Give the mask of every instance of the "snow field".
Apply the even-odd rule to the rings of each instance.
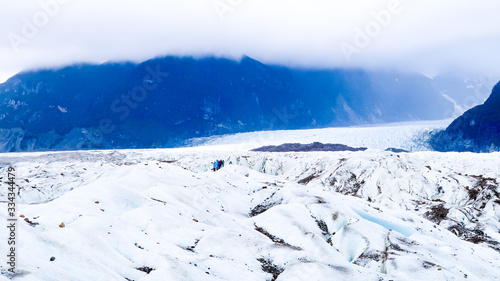
[[[372,149],[364,152],[296,153],[256,153],[252,152],[204,150],[199,149],[102,151],[23,154],[6,154],[0,157],[1,173],[5,172],[4,164],[14,163],[20,188],[18,215],[22,214],[36,226],[22,220],[18,231],[20,268],[17,280],[315,280],[498,280],[500,273],[500,252],[495,244],[499,242],[500,207],[493,192],[500,192],[496,179],[500,176],[500,153],[486,154],[424,152],[399,154]],[[447,229],[460,223],[467,229],[480,229],[486,236],[477,245]],[[435,219],[427,214],[440,204],[449,210],[446,216]],[[216,173],[209,170],[214,159],[224,159],[227,165]],[[466,187],[481,189],[474,200]],[[5,208],[1,208],[0,220],[6,220]],[[6,253],[6,243],[0,243],[0,253]],[[9,280],[3,270],[0,280]],[[5,198],[5,190],[0,190],[0,198]]]
[[[389,148],[397,148],[404,149],[408,151],[425,151],[430,150],[426,142],[430,132],[444,129],[454,120],[439,120],[437,121],[416,121],[364,126],[342,127],[326,128],[322,129],[292,130],[264,131],[254,132],[190,139],[186,143],[193,146],[191,149],[217,149],[218,147],[231,150],[246,151],[264,146],[273,145],[278,145],[291,142],[307,144],[315,141],[325,143],[334,143],[347,145],[353,147],[364,147],[382,150]]]

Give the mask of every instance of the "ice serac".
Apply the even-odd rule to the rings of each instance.
[[[0,128],[5,138],[0,139],[1,151],[61,150],[115,148],[151,148],[181,146],[190,138],[264,130],[303,129],[411,120],[434,120],[443,118],[442,112],[450,111],[453,105],[443,97],[430,79],[418,74],[408,74],[389,72],[376,72],[353,69],[310,70],[267,65],[247,57],[239,61],[217,58],[192,58],[164,57],[150,60],[139,64],[125,63],[111,63],[100,65],[77,65],[54,70],[42,70],[27,72],[16,75],[0,86]]]
[[[500,151],[500,82],[495,85],[489,98],[484,103],[469,110],[452,122],[446,130],[439,132],[432,137],[431,144],[435,150],[442,151],[462,151],[481,152]]]

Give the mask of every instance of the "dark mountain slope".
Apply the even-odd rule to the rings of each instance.
[[[483,152],[497,151],[500,150],[500,81],[494,87],[490,96],[484,103],[469,110],[461,116],[453,121],[446,130],[439,132],[432,137],[431,144],[435,150],[442,151],[460,151]]]
[[[197,59],[191,58],[165,57],[150,60],[139,64],[113,64],[72,66],[56,70],[45,70],[20,73],[0,86],[0,151],[45,150],[49,149],[138,148],[170,147],[181,145],[189,138],[221,134],[262,130],[311,128],[397,121],[443,118],[442,112],[452,109],[451,103],[444,99],[431,80],[421,75],[396,73],[377,73],[358,70],[307,70],[265,65],[250,58],[244,58],[239,62],[226,59],[212,58]]]

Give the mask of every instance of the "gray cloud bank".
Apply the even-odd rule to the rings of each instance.
[[[421,72],[429,75],[453,71],[500,75],[500,25],[497,18],[500,13],[500,0],[473,1],[469,0],[329,0],[144,0],[138,1],[116,0],[101,1],[93,0],[40,0],[36,1],[3,1],[0,5],[0,82],[22,70],[43,67],[56,67],[78,62],[102,63],[108,61],[141,61],[162,55],[219,56],[237,58],[246,55],[267,63],[307,67],[358,67],[374,69],[386,69],[390,68]]]

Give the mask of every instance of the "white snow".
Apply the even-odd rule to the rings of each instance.
[[[446,128],[453,120],[439,120],[437,121],[417,121],[365,126],[344,127],[306,130],[286,130],[253,132],[193,139],[189,140],[188,144],[199,146],[209,146],[232,145],[232,150],[249,150],[263,146],[272,145],[276,145],[293,142],[302,143],[309,143],[315,141],[326,143],[336,143],[343,144],[354,147],[364,147],[384,150],[388,148],[397,148],[404,149],[408,151],[417,151],[430,150],[425,142],[429,132]]]
[[[500,239],[500,208],[498,179],[500,175],[500,153],[487,154],[420,152],[396,154],[372,147],[364,152],[264,153],[244,151],[244,135],[213,140],[222,143],[241,139],[242,143],[177,149],[22,153],[0,154],[0,177],[5,177],[8,163],[15,168],[19,191],[17,213],[36,225],[32,226],[19,217],[18,242],[19,271],[13,280],[308,280],[500,280]],[[405,130],[395,125],[375,128],[355,128],[320,131],[288,132],[272,140],[277,142],[286,137],[288,142],[352,140],[348,145],[364,142],[355,136],[371,136],[373,146],[404,148]],[[450,212],[440,221],[431,219],[432,210],[441,204]],[[6,232],[0,234],[0,256],[5,257],[7,251]],[[225,159],[225,167],[215,172],[210,170],[215,159]],[[469,237],[459,237],[451,231],[460,227],[468,231]],[[471,242],[473,230],[481,230],[483,241]],[[2,260],[0,280],[8,280],[7,265]],[[6,203],[0,205],[0,221],[7,222]],[[6,202],[6,185],[1,181],[0,200]],[[474,201],[469,190],[480,188]],[[155,269],[148,274],[138,269],[145,267]],[[258,136],[247,135],[249,141],[258,140]],[[396,137],[394,143],[384,138]],[[412,136],[419,131],[412,127]],[[267,273],[274,269],[280,274]]]

